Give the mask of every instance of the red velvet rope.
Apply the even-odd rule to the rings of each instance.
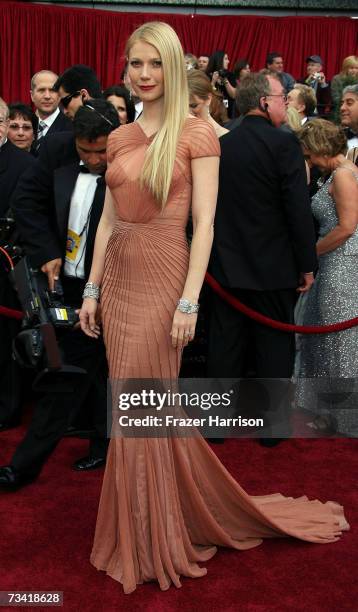
[[[321,326],[306,326],[283,323],[269,318],[255,311],[243,304],[237,299],[220,286],[220,284],[207,272],[205,278],[208,285],[223,299],[236,309],[244,314],[260,323],[285,332],[293,332],[307,334],[315,334],[332,333],[351,328],[358,325],[358,317],[345,321],[333,324]],[[23,318],[23,313],[19,311],[0,306],[0,315],[10,318],[18,319],[19,320]]]
[[[8,308],[0,305],[0,315],[2,315],[8,318],[11,318],[21,320],[23,317],[23,313],[20,311]]]
[[[236,298],[220,286],[220,284],[208,273],[206,273],[205,279],[207,283],[219,296],[236,309],[251,318],[260,323],[285,332],[293,332],[307,334],[319,334],[336,332],[351,328],[358,325],[358,317],[345,321],[329,325],[315,326],[307,326],[284,323],[274,320],[255,311],[243,304]]]

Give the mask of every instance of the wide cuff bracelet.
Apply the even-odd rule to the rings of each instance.
[[[82,298],[93,298],[97,300],[98,302],[100,295],[100,287],[94,283],[90,282],[87,282],[84,289],[82,296]]]
[[[199,309],[199,305],[198,303],[196,304],[191,302],[187,299],[182,298],[178,301],[177,305],[177,309],[181,312],[183,313],[190,314],[198,313]]]

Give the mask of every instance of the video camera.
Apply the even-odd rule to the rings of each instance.
[[[53,292],[49,291],[47,276],[40,271],[33,269],[28,262],[27,257],[23,257],[10,272],[10,277],[18,295],[24,314],[22,329],[14,340],[13,347],[14,358],[23,367],[33,367],[41,370],[34,380],[33,387],[34,391],[72,392],[78,375],[86,374],[85,370],[76,366],[64,365],[56,336],[55,329],[71,329],[79,319],[75,309],[64,304],[62,286],[58,281]]]
[[[19,247],[15,244],[16,240],[15,220],[8,216],[0,219],[0,270],[4,282],[10,282],[18,297],[24,314],[21,330],[13,340],[13,356],[20,366],[39,370],[33,384],[34,391],[57,392],[72,392],[79,375],[87,374],[84,369],[63,364],[62,356],[57,341],[56,330],[71,330],[78,320],[78,316],[73,308],[65,305],[61,283],[57,282],[54,292],[49,291],[47,276],[40,271],[33,269]],[[12,291],[10,285],[7,290]]]

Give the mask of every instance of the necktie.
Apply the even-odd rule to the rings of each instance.
[[[42,142],[40,142],[44,134],[43,133],[47,125],[44,121],[40,120],[38,126],[37,134],[36,149],[37,152],[39,148],[41,143]]]
[[[43,133],[46,128],[47,128],[47,124],[44,121],[40,120],[38,126],[37,136],[37,140],[39,140],[43,137]]]

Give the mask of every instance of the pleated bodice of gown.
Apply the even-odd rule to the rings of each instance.
[[[341,506],[333,502],[308,501],[306,497],[286,498],[280,494],[257,497],[249,496],[231,476],[202,437],[190,438],[171,437],[145,438],[118,437],[110,441],[91,559],[94,566],[122,583],[125,592],[130,594],[141,582],[157,580],[161,589],[168,589],[171,583],[180,586],[180,576],[197,577],[206,574],[206,569],[198,565],[213,556],[218,545],[244,550],[260,544],[263,538],[293,536],[309,541],[323,543],[335,541],[347,526]],[[101,299],[104,333],[111,379],[178,377],[181,354],[171,346],[170,332],[177,301],[182,294],[188,267],[188,250],[185,233],[192,193],[191,160],[198,157],[219,156],[220,148],[215,134],[209,123],[188,117],[179,141],[171,188],[165,209],[161,213],[148,190],[141,188],[139,178],[146,150],[151,142],[138,123],[120,127],[108,138],[108,155],[111,163],[106,178],[113,197],[117,220],[107,249]]]

